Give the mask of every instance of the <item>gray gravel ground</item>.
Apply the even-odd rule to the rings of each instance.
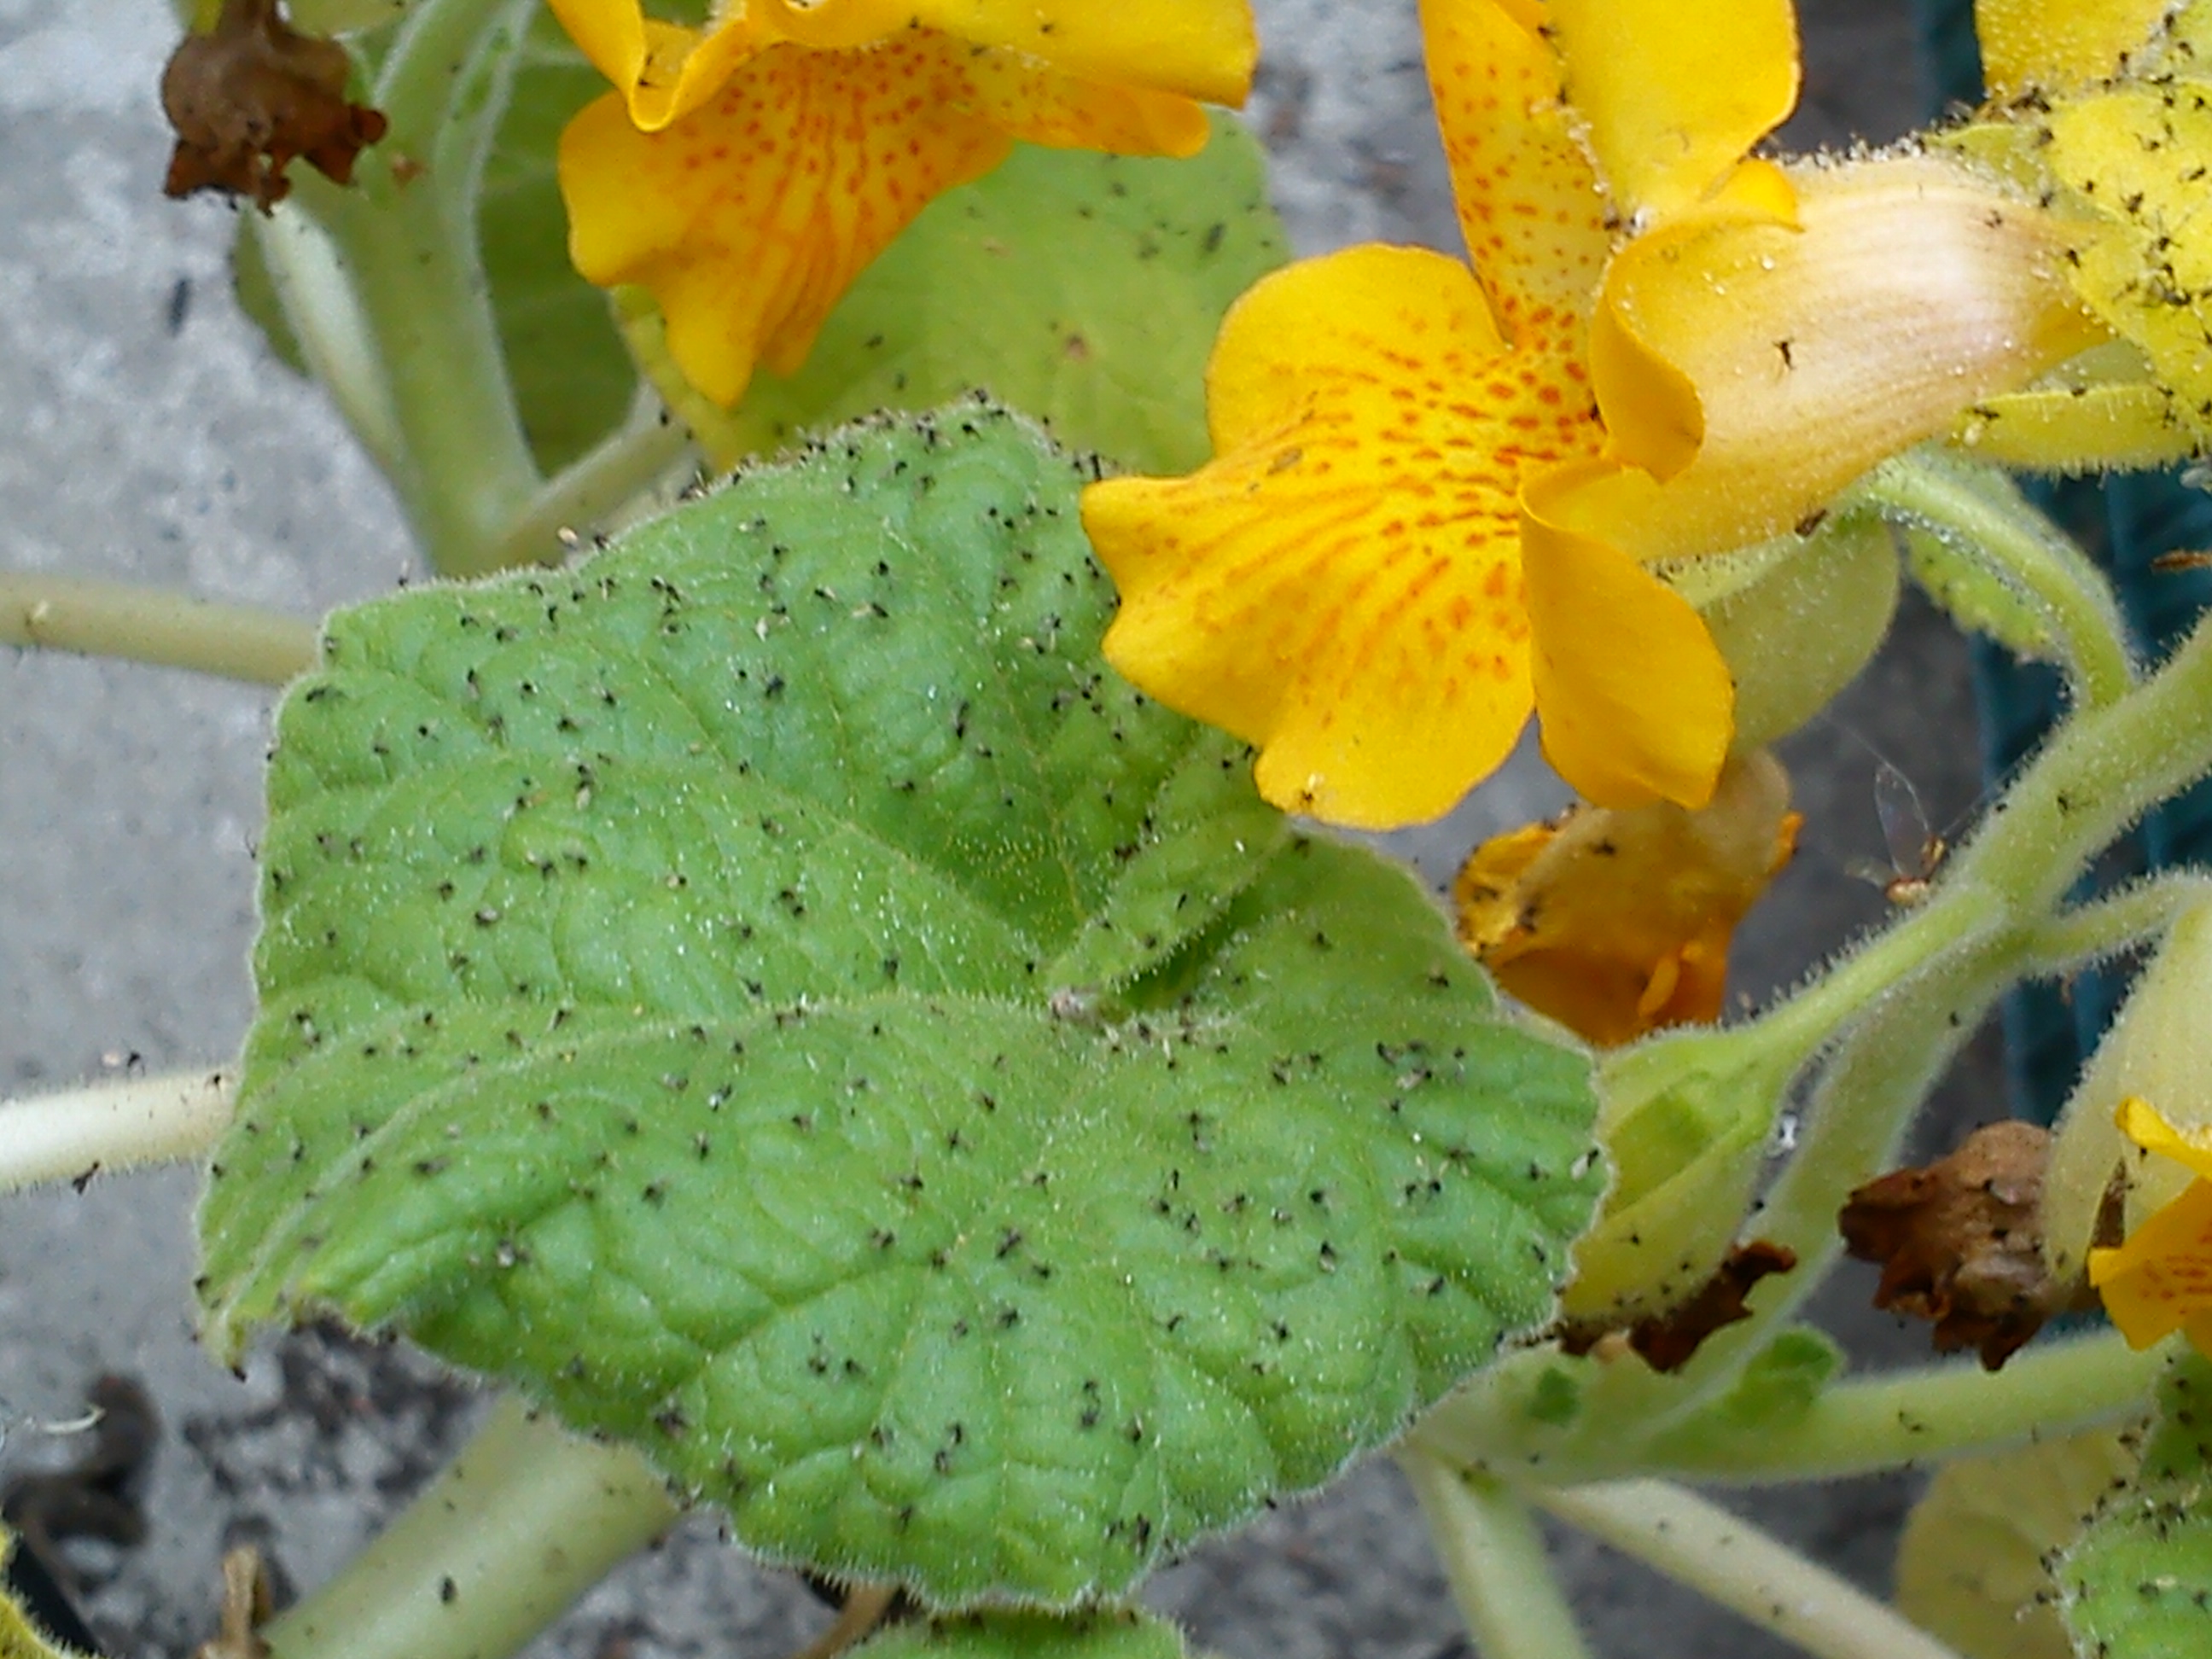
[[[273,363],[228,295],[228,211],[159,199],[166,144],[152,91],[173,28],[154,0],[0,1],[0,568],[110,574],[302,613],[387,589],[409,573],[409,548],[388,494],[319,396]],[[234,1536],[261,1538],[301,1587],[325,1577],[464,1434],[477,1402],[419,1358],[305,1334],[232,1378],[192,1346],[185,1316],[191,1180],[177,1173],[10,1200],[0,1212],[0,1399],[9,1468],[55,1467],[76,1450],[23,1425],[73,1414],[92,1376],[116,1370],[143,1379],[164,1414],[143,1545],[82,1558],[94,1613],[118,1652],[179,1655],[212,1628],[219,1553]],[[129,1066],[173,1067],[226,1056],[249,1019],[246,951],[267,697],[178,674],[21,653],[0,657],[0,1089],[28,1093]],[[1254,118],[1278,155],[1278,195],[1304,252],[1372,237],[1454,246],[1449,205],[1419,71],[1412,0],[1261,0],[1269,52]],[[1164,1573],[1155,1593],[1208,1644],[1247,1659],[1441,1659],[1462,1650],[1457,1624],[1401,1484],[1380,1464]],[[1962,654],[1924,613],[1910,610],[1896,641],[1833,720],[1795,744],[1808,844],[1778,903],[1751,931],[1741,979],[1754,994],[1792,976],[1880,908],[1844,863],[1879,849],[1869,778],[1877,749],[1908,771],[1942,822],[1974,796]],[[781,1653],[820,1617],[789,1579],[750,1567],[702,1521],[597,1590],[537,1652],[572,1656]],[[1794,143],[1894,134],[1919,105],[1903,0],[1818,5],[1806,27],[1812,76]],[[1567,1539],[1559,1553],[1600,1653],[1763,1659],[1780,1647],[1592,1546]],[[1877,1589],[1911,1482],[1895,1478],[1749,1500],[1760,1517]],[[1547,782],[1524,766],[1409,848],[1437,876],[1478,836],[1552,804]],[[1917,1343],[1837,1297],[1830,1318],[1868,1364],[1911,1354]],[[1992,1116],[1998,1108],[1989,1054],[1979,1051],[1954,1112]]]

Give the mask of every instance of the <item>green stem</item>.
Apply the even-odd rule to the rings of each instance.
[[[2212,874],[2186,868],[2168,870],[2063,914],[2031,933],[2030,940],[2037,975],[2060,973],[2142,944],[2167,929],[2182,911],[2212,902]]]
[[[2108,705],[2126,694],[2136,678],[2126,627],[2109,582],[2073,541],[2034,508],[2002,473],[1925,452],[1899,458],[1880,467],[1853,495],[1853,500],[1873,504],[1895,522],[1933,535],[2029,599],[2044,613],[2077,707]]]
[[[0,574],[0,643],[124,659],[155,665],[187,669],[262,685],[282,686],[313,665],[317,630],[307,622],[255,607],[206,602],[162,590],[106,580],[26,574]]]
[[[313,379],[328,390],[349,428],[387,477],[398,477],[404,452],[399,422],[374,338],[343,259],[324,227],[301,208],[295,196],[270,215],[249,216],[249,232],[270,283],[285,323]],[[310,194],[317,188],[313,179],[303,180]]]
[[[479,107],[481,100],[464,100],[456,94],[500,28],[514,31],[516,21],[528,17],[515,0],[416,0],[382,64],[372,95],[389,125],[384,146],[422,163],[437,158],[456,107],[466,102]],[[453,197],[473,196],[474,179],[440,180]],[[495,124],[505,103],[502,97],[488,114]],[[505,44],[509,52],[519,43],[519,33]]]
[[[1887,1607],[1784,1545],[1748,1522],[1686,1491],[1657,1481],[1637,1480],[1529,1494],[1533,1502],[1560,1518],[1698,1591],[1819,1659],[1958,1659],[1958,1656]]]
[[[234,1075],[222,1070],[199,1070],[122,1079],[24,1100],[0,1103],[0,1194],[41,1184],[199,1158],[211,1149],[230,1121],[234,1097]]]
[[[1585,1659],[1588,1650],[1549,1562],[1542,1537],[1525,1504],[1509,1488],[1486,1475],[1450,1468],[1432,1457],[1410,1451],[1399,1458],[1416,1496],[1458,1608],[1483,1659]]]
[[[485,277],[467,222],[437,189],[398,184],[388,173],[350,192],[303,177],[295,193],[315,211],[337,249],[385,374],[399,448],[392,475],[433,566],[444,576],[469,577],[495,570],[507,528],[537,493],[540,481],[516,411]]]
[[[2144,1408],[2169,1357],[2160,1349],[2133,1352],[2118,1334],[2110,1332],[2029,1348],[1994,1375],[1969,1362],[1919,1368],[1833,1386],[1818,1396],[1801,1417],[1754,1426],[1686,1424],[1646,1449],[1635,1460],[1642,1469],[1700,1480],[1758,1483],[1836,1479],[1966,1453],[1986,1453],[2034,1439],[2069,1435],[2112,1422]]]
[[[551,562],[566,551],[574,535],[600,524],[654,483],[684,456],[691,445],[688,434],[654,398],[649,406],[544,485],[508,530],[497,556],[506,565]]]
[[[273,1659],[464,1659],[513,1653],[529,1642],[611,1569],[666,1529],[679,1515],[662,1480],[634,1451],[580,1440],[511,1398],[501,1401],[482,1432],[385,1532],[331,1582],[260,1631]]]

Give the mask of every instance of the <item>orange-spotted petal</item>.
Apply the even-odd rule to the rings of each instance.
[[[1509,752],[1529,711],[1528,621],[1522,606],[1516,492],[1524,472],[1593,451],[1600,437],[1562,364],[1507,349],[1466,265],[1425,251],[1369,246],[1297,265],[1262,281],[1229,313],[1209,370],[1209,410],[1217,459],[1188,479],[1113,479],[1085,492],[1084,522],[1123,600],[1104,648],[1121,672],[1161,701],[1260,744],[1261,792],[1279,805],[1346,824],[1388,828],[1443,813]]]
[[[691,117],[657,134],[638,132],[617,96],[588,106],[562,134],[558,167],[571,222],[571,258],[590,282],[647,287],[666,317],[668,348],[684,373],[707,397],[726,405],[740,398],[757,362],[787,374],[799,366],[823,321],[854,276],[938,193],[983,174],[1004,158],[1011,141],[980,112],[965,71],[970,48],[919,33],[870,52],[821,52],[783,46],[760,55]]]
[[[1800,76],[1794,12],[1790,0],[1553,0],[1549,34],[1565,65],[1566,98],[1588,125],[1589,142],[1619,213],[1633,226],[1675,215],[1708,201],[1754,143],[1788,116],[1796,100]]]
[[[747,7],[784,38],[820,49],[855,47],[886,40],[910,27],[933,30],[977,46],[1017,52],[1047,68],[1082,79],[1146,88],[1211,102],[1240,105],[1248,93],[1258,50],[1248,0],[748,0]]]
[[[1745,222],[1668,225],[1625,246],[1607,276],[1604,321],[1594,332],[1593,371],[1618,461],[1641,471],[1592,477],[1577,522],[1645,558],[1684,556],[1747,544],[1789,531],[1881,459],[1950,428],[1976,400],[2013,390],[2102,337],[2062,274],[2072,232],[1957,161],[1918,155],[1797,174],[1802,230]]]
[[[2035,88],[2050,93],[2075,90],[2120,75],[2130,56],[2146,47],[2172,4],[2172,0],[1975,0],[1975,19],[1987,87],[1993,96],[2009,99]]]
[[[972,54],[965,66],[978,111],[1014,139],[1050,147],[1091,149],[1126,155],[1192,155],[1205,146],[1212,129],[1204,106],[1187,97],[1138,86],[1078,80],[1035,59],[1008,52],[993,51]]]
[[[1449,167],[1462,233],[1506,334],[1518,346],[1580,355],[1583,330],[1610,252],[1605,201],[1588,153],[1576,137],[1563,106],[1558,58],[1539,32],[1541,11],[1518,0],[1421,0],[1427,70]]]
[[[1587,799],[1600,805],[1626,807],[1662,799],[1695,809],[1711,799],[1731,739],[1734,689],[1727,667],[1704,623],[1690,604],[1614,544],[1577,529],[1565,512],[1583,481],[1607,465],[1595,462],[1560,469],[1533,481],[1526,489],[1522,532],[1528,605],[1535,635],[1532,677],[1545,753],[1554,768]]]
[[[2212,1312],[2212,1183],[2200,1178],[2142,1223],[2118,1249],[2092,1249],[2087,1260],[2089,1281],[2100,1293],[2108,1314],[2133,1348],[2148,1347],[2193,1320]]]

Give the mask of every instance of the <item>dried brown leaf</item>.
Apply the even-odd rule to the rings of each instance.
[[[1798,1260],[1794,1251],[1765,1239],[1734,1246],[1710,1279],[1684,1302],[1663,1313],[1639,1319],[1626,1328],[1626,1342],[1655,1370],[1671,1373],[1686,1364],[1708,1336],[1722,1328],[1750,1316],[1747,1298],[1751,1290],[1765,1277],[1793,1270]],[[1588,1352],[1617,1328],[1592,1323],[1577,1323],[1562,1329],[1561,1347],[1571,1355]]]
[[[163,109],[178,136],[164,189],[173,198],[211,188],[251,200],[265,211],[289,192],[285,170],[295,158],[304,158],[337,184],[349,184],[358,151],[384,137],[388,124],[380,112],[349,102],[344,95],[352,63],[343,48],[329,40],[301,34],[283,21],[276,0],[227,0],[211,33],[186,37],[167,63],[161,84]]]
[[[2074,1302],[2082,1287],[2053,1279],[2044,1261],[2040,1206],[2051,1142],[2049,1131],[2021,1121],[2006,1121],[1978,1128],[1951,1155],[1929,1165],[1893,1171],[1856,1189],[1838,1215],[1839,1226],[1850,1255],[1883,1267],[1873,1305],[1934,1322],[1934,1345],[1939,1352],[1975,1347],[1985,1369],[1996,1370],[2052,1316]]]

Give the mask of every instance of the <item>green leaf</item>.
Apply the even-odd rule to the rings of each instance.
[[[2054,1601],[2048,1562],[2053,1552],[2073,1541],[2103,1498],[2136,1468],[2131,1443],[2110,1429],[2033,1444],[1990,1457],[1960,1459],[1941,1468],[1909,1518],[1899,1547],[1896,1573],[1898,1605],[1909,1617],[1972,1659],[2069,1659],[2075,1650]]]
[[[750,1547],[842,1575],[905,1580],[942,1605],[998,1593],[1057,1604],[1128,1584],[1161,1554],[1330,1475],[1553,1312],[1553,1288],[1601,1186],[1588,1058],[1512,1025],[1411,876],[1359,849],[1297,834],[1251,792],[1249,751],[1144,699],[1097,657],[1111,594],[1076,527],[1080,465],[1008,415],[975,403],[927,420],[848,429],[795,465],[748,473],[572,572],[409,592],[332,617],[321,672],[295,685],[279,714],[256,963],[263,1005],[201,1218],[210,1339],[228,1353],[254,1322],[332,1310],[519,1382],[576,1425],[635,1440],[677,1480],[726,1508]]]
[[[762,371],[737,410],[725,414],[684,389],[660,346],[659,318],[641,295],[626,295],[633,344],[719,465],[782,447],[800,434],[883,409],[926,410],[978,386],[1045,421],[1061,441],[1095,451],[1128,469],[1163,474],[1191,471],[1210,453],[1204,403],[1205,368],[1223,314],[1237,297],[1285,258],[1285,241],[1267,197],[1264,158],[1255,139],[1234,118],[1218,114],[1207,149],[1189,160],[1136,159],[1023,145],[995,172],[938,200],[862,275],[828,321],[805,368],[787,380]]]
[[[2161,1659],[2212,1650],[2212,1364],[2185,1349],[2160,1388],[2157,1419],[2144,1447],[2135,1482],[2112,1493],[2055,1568],[2063,1618],[2079,1652],[2113,1659]]]
[[[1181,1634],[1173,1625],[1133,1609],[1082,1613],[1061,1617],[1025,1613],[976,1613],[896,1626],[856,1650],[855,1659],[1182,1659],[1186,1650]]]

